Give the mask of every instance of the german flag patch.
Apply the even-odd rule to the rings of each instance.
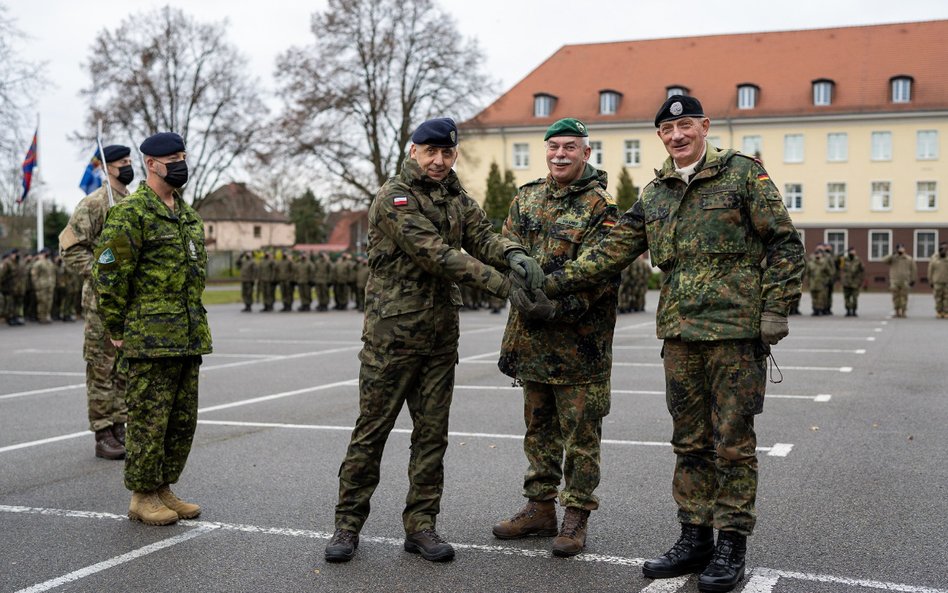
[[[603,221],[602,226],[609,228],[615,227],[616,221],[610,220],[607,220]]]
[[[766,173],[762,173],[757,176],[757,180],[760,181],[765,181],[770,180],[770,176]]]

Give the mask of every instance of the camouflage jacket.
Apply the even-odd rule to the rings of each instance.
[[[805,269],[806,278],[808,285],[811,290],[825,290],[827,284],[834,275],[834,268],[832,263],[828,257],[822,254],[818,257],[814,255],[809,258],[806,262]]]
[[[294,280],[295,274],[295,264],[288,255],[284,255],[281,259],[275,261],[275,276],[274,280],[278,282],[289,282]]]
[[[272,258],[264,257],[264,259],[260,260],[257,265],[257,281],[273,283],[276,279],[276,268],[274,260]]]
[[[315,269],[313,279],[314,284],[327,284],[331,283],[333,266],[332,262],[320,256],[314,261]]]
[[[506,267],[505,253],[521,246],[494,232],[484,210],[465,192],[453,170],[441,183],[426,177],[414,159],[406,158],[399,175],[388,180],[379,190],[369,209],[368,258],[370,270],[366,288],[365,318],[362,338],[367,347],[379,352],[440,354],[456,350],[458,337],[457,309],[462,303],[458,282],[478,287],[505,297],[510,286],[506,276],[493,267]],[[453,321],[450,327],[438,326],[438,317]]]
[[[841,259],[840,270],[840,276],[841,286],[845,288],[858,288],[863,284],[865,273],[865,269],[862,261],[859,257],[854,255],[851,260],[847,255]]]
[[[890,267],[889,274],[890,288],[900,284],[908,284],[916,281],[917,277],[917,266],[913,258],[906,254],[892,253],[882,261]]]
[[[146,183],[142,183],[134,193],[111,209],[100,239],[93,271],[101,316],[111,339],[124,340],[122,351],[128,358],[148,358],[205,354],[211,352],[211,336],[202,299],[205,282],[207,255],[205,250],[203,222],[194,210],[176,195],[173,213]]]
[[[612,362],[612,341],[616,317],[618,275],[585,291],[563,294],[553,300],[558,310],[555,319],[548,321],[526,320],[515,307],[509,313],[498,365],[503,374],[522,380],[553,384],[580,384],[605,381],[610,378]],[[558,269],[598,243],[615,223],[618,213],[612,197],[606,192],[607,174],[588,165],[582,177],[566,188],[559,188],[552,178],[540,179],[522,186],[513,201],[503,229],[504,236],[519,242],[547,273]]]
[[[47,259],[38,259],[34,264],[30,270],[32,286],[36,289],[43,289],[54,288],[56,284],[56,265],[51,261]]]
[[[239,270],[239,278],[241,282],[253,282],[256,280],[257,272],[257,262],[252,257],[248,258],[242,258],[236,263]]]
[[[298,285],[303,286],[310,285],[313,281],[313,277],[315,273],[315,266],[308,256],[307,256],[294,263],[295,276],[294,280]]]
[[[729,339],[750,339],[759,337],[759,326],[762,310],[786,316],[790,301],[800,293],[804,249],[779,193],[760,163],[733,150],[720,150],[707,143],[705,159],[687,185],[680,179],[670,156],[632,208],[624,213],[601,245],[547,278],[547,288],[554,294],[603,281],[631,263],[641,253],[649,249],[652,262],[664,272],[657,314],[657,334],[659,338],[680,338],[686,341],[709,341]]]
[[[936,252],[931,257],[928,270],[929,282],[932,285],[937,284],[948,283],[948,256],[944,256]]]
[[[110,209],[107,189],[104,184],[80,201],[65,227],[59,236],[60,253],[67,266],[83,277],[82,302],[83,310],[97,310],[95,292],[90,277],[94,260],[94,252]],[[113,199],[117,204],[129,194],[127,189],[112,183]]]

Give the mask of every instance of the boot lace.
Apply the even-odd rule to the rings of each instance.
[[[696,545],[698,538],[698,534],[688,531],[687,532],[683,532],[677,541],[665,555],[669,557],[679,558],[688,554]]]
[[[564,518],[560,535],[569,538],[574,538],[577,534],[577,532],[583,524],[585,519],[580,513],[567,512]]]
[[[718,541],[713,553],[712,558],[710,563],[721,566],[729,563],[734,549],[734,542],[727,538],[723,538],[719,537]]]
[[[422,529],[422,533],[428,536],[433,543],[438,544],[443,544],[447,542],[433,529],[431,528]]]
[[[352,532],[347,530],[339,529],[334,534],[331,543],[336,544],[348,544],[352,543],[356,534]]]

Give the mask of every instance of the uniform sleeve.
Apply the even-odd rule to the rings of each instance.
[[[101,226],[101,219],[96,216],[97,211],[92,205],[92,200],[88,198],[82,200],[73,213],[68,223],[59,236],[60,254],[68,267],[85,278],[90,276],[94,259],[94,251]]]
[[[123,203],[113,207],[105,224],[95,256],[92,273],[98,298],[98,308],[110,337],[115,340],[123,340],[126,310],[128,302],[131,276],[135,269],[142,244],[142,232],[138,217],[134,210]]]

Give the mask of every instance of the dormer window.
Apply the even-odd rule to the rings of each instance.
[[[901,75],[890,78],[891,88],[891,99],[893,103],[907,103],[911,102],[912,94],[912,88],[913,78],[906,75]]]
[[[834,81],[827,79],[820,79],[812,81],[813,103],[814,106],[827,106],[832,104],[834,85]]]
[[[666,89],[666,99],[674,95],[681,95],[685,96],[689,95],[689,88],[682,86],[667,86]]]
[[[602,90],[600,93],[600,114],[609,115],[616,113],[622,96],[619,92],[611,90]]]
[[[556,101],[556,97],[545,93],[539,93],[534,95],[534,117],[549,117],[552,113]]]
[[[740,84],[738,87],[738,109],[753,109],[756,107],[758,100],[759,88],[757,85],[749,84]]]

